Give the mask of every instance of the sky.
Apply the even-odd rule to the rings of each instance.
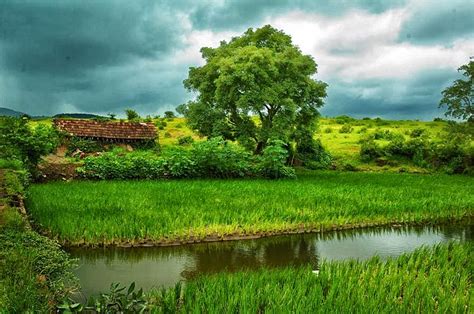
[[[325,116],[348,115],[359,117],[380,117],[394,119],[418,119],[427,120],[442,116],[443,112],[438,106],[442,90],[460,76],[456,68],[469,62],[469,57],[474,55],[474,0],[351,0],[234,0],[167,1],[123,0],[61,0],[1,0],[0,5],[0,107],[5,107],[35,115],[49,115],[63,112],[114,113],[121,115],[126,108],[133,108],[143,115],[161,114],[195,97],[184,89],[182,82],[187,76],[189,67],[202,65],[203,61],[199,51],[201,47],[217,47],[220,42],[240,35],[250,27],[256,28],[269,24],[292,36],[294,44],[300,47],[303,53],[311,55],[318,65],[318,72],[314,78],[328,83],[328,94],[321,112]]]

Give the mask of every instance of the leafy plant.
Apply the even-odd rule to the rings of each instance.
[[[177,139],[178,145],[179,145],[183,146],[192,144],[194,141],[194,139],[189,135],[185,135],[187,136],[182,136],[178,137],[178,141]]]
[[[295,171],[293,168],[286,166],[286,162],[288,155],[288,151],[284,147],[284,142],[277,140],[272,140],[264,150],[262,155],[258,166],[261,173],[264,177],[273,178],[292,178],[296,177]]]

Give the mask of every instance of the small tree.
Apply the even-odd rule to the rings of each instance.
[[[439,107],[447,106],[447,110],[445,115],[455,117],[453,118],[465,119],[470,122],[474,122],[474,61],[470,61],[469,63],[462,66],[457,70],[462,73],[462,75],[467,78],[466,80],[460,79],[454,81],[453,85],[442,91],[443,98],[441,99]]]
[[[165,118],[170,118],[168,119],[174,118],[176,117],[174,112],[172,111],[165,111],[164,114]]]
[[[127,119],[130,121],[136,120],[140,118],[140,117],[136,111],[132,109],[126,109],[125,112],[127,116]]]

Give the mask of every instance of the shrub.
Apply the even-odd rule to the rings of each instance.
[[[344,124],[339,131],[339,133],[351,133],[353,130],[352,126],[348,125],[349,124]]]
[[[410,133],[410,137],[415,138],[422,136],[425,132],[425,129],[420,128],[417,128],[413,129]]]
[[[43,125],[39,125],[34,128],[30,128],[27,123],[28,119],[24,119],[5,117],[0,118],[0,158],[11,160],[19,160],[34,174],[36,171],[36,167],[42,156],[52,152],[59,145],[59,135],[57,131],[51,127]]]
[[[334,117],[335,120],[337,124],[345,124],[350,123],[356,120],[356,119],[346,115],[342,115],[340,116]]]
[[[293,178],[296,176],[293,168],[286,166],[286,160],[288,156],[288,151],[284,147],[284,142],[277,140],[272,140],[266,148],[263,151],[258,167],[259,171],[262,176],[269,178]]]
[[[193,144],[192,154],[195,165],[195,171],[199,177],[215,177],[219,178],[242,177],[252,175],[254,172],[250,153],[239,147],[222,139],[221,136],[204,141]]]
[[[104,150],[104,147],[100,142],[89,139],[87,139],[76,137],[71,137],[67,145],[68,150],[67,151],[67,155],[71,156],[76,150],[79,150],[85,153],[90,153],[102,151]]]
[[[126,109],[125,111],[127,118],[127,120],[131,121],[135,121],[139,119],[140,119],[140,117],[136,111],[132,109]]]
[[[175,113],[172,111],[165,111],[164,114],[165,118],[172,119],[176,117]]]
[[[370,161],[383,156],[384,154],[382,150],[372,139],[368,139],[363,142],[361,146],[360,154],[362,162],[363,161]]]
[[[332,128],[328,127],[324,130],[324,133],[332,133]]]
[[[180,136],[177,141],[178,145],[184,146],[185,145],[189,145],[193,143],[194,141],[194,139],[189,135],[185,136]]]
[[[302,136],[297,144],[296,149],[296,155],[297,159],[301,161],[306,168],[313,169],[327,169],[331,165],[332,161],[332,156],[326,151],[322,145],[321,141],[319,139],[315,140],[310,134],[306,136]]]

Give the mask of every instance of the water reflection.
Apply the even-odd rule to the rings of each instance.
[[[452,240],[461,241],[472,241],[474,224],[436,226],[387,228],[376,228],[302,235],[282,236],[252,240],[197,244],[177,247],[85,249],[70,249],[73,257],[79,258],[79,266],[76,272],[80,279],[84,294],[88,295],[107,290],[111,282],[120,282],[127,285],[134,280],[138,286],[147,289],[160,286],[169,287],[182,280],[188,280],[200,274],[266,267],[296,266],[309,264],[316,269],[320,260],[339,260],[351,258],[363,259],[378,255],[384,258],[412,251],[422,245],[431,245]]]

